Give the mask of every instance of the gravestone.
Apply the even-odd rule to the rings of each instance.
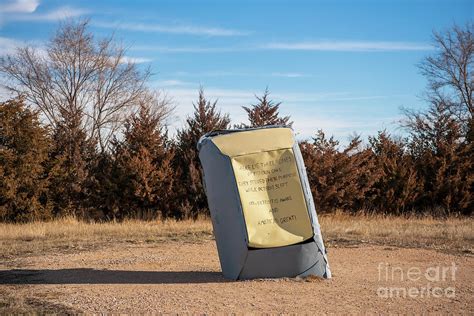
[[[290,277],[314,275],[326,278],[332,277],[330,271],[312,196],[300,150],[291,128],[275,126],[261,128],[218,131],[209,133],[200,138],[198,149],[204,175],[204,184],[208,201],[222,271],[225,278],[240,279]]]

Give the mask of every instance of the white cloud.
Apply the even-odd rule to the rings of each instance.
[[[368,52],[391,51],[421,51],[434,49],[432,46],[424,43],[408,42],[380,41],[312,41],[310,42],[295,42],[291,43],[287,42],[279,42],[269,43],[261,46],[262,49],[277,50],[292,50],[315,51],[330,51],[353,52]]]
[[[35,11],[39,5],[39,1],[37,0],[12,0],[10,1],[6,1],[6,3],[0,4],[0,12],[7,13],[31,13]]]
[[[295,78],[310,77],[314,77],[314,75],[305,73],[293,72],[252,72],[230,71],[219,71],[197,72],[193,73],[185,71],[178,71],[172,74],[176,76],[191,77],[200,77],[198,78],[207,77],[265,77],[274,77]]]
[[[104,28],[108,28],[142,32],[164,33],[177,34],[197,35],[206,36],[242,36],[247,35],[250,33],[237,30],[223,28],[213,27],[209,27],[193,25],[171,25],[157,24],[135,23],[120,23],[98,22],[94,22],[93,25]]]
[[[0,102],[4,102],[14,97],[15,95],[15,94],[8,90],[4,85],[0,84]],[[0,75],[0,81],[1,83],[3,79]]]
[[[0,37],[0,56],[2,56],[15,53],[16,49],[27,46],[34,48],[37,57],[47,57],[46,49],[43,42],[34,40],[28,41],[23,41],[4,37]]]
[[[431,45],[423,43],[411,42],[381,41],[340,41],[334,40],[332,41],[293,42],[295,43],[278,42],[268,43],[262,45],[252,46],[238,46],[216,47],[196,47],[190,46],[180,47],[153,45],[137,45],[133,47],[134,50],[153,51],[164,53],[222,53],[266,51],[273,50],[302,51],[324,51],[347,52],[377,52],[400,51],[425,51],[435,49]]]
[[[44,13],[22,14],[15,14],[11,16],[6,16],[5,19],[9,21],[57,21],[63,19],[78,17],[88,13],[88,11],[84,9],[67,6],[63,6],[50,11]]]
[[[396,130],[396,123],[399,117],[347,117],[335,117],[329,113],[314,113],[313,111],[309,112],[304,112],[290,116],[294,122],[293,127],[299,139],[304,140],[310,139],[315,136],[317,130],[322,129],[328,138],[333,135],[343,145],[347,144],[351,135],[356,134],[360,134],[364,137],[374,135],[379,131],[385,129],[391,132]]]
[[[24,45],[24,43],[20,41],[14,39],[2,37],[0,37],[0,56],[9,54],[14,53],[14,52],[16,48]]]
[[[165,53],[219,53],[232,52],[240,51],[244,50],[239,48],[223,47],[178,47],[149,45],[135,45],[130,49],[141,51],[151,51]]]
[[[129,63],[129,62],[137,64],[146,63],[150,62],[153,60],[149,58],[136,57],[124,56],[123,55],[120,62],[123,63]]]
[[[159,80],[152,83],[152,85],[159,87],[168,87],[187,86],[192,86],[196,87],[199,85],[193,82],[184,81],[176,79],[170,79],[168,80]]]
[[[394,94],[392,95],[379,95],[359,96],[348,96],[344,97],[344,96],[332,98],[326,101],[330,102],[349,101],[354,101],[373,100],[384,99],[398,97],[402,97],[411,96],[407,94]]]

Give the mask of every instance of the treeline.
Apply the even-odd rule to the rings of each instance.
[[[205,132],[231,128],[229,115],[220,112],[215,101],[208,100],[201,88],[192,113],[174,137],[169,137],[167,127],[173,108],[167,97],[148,89],[149,70],[140,68],[125,56],[125,51],[111,39],[97,41],[87,28],[87,22],[73,22],[61,26],[42,54],[31,47],[20,47],[15,53],[0,59],[0,70],[7,80],[4,86],[19,96],[0,104],[0,221],[44,220],[66,215],[97,220],[133,218],[196,218],[208,213],[196,143]],[[474,174],[472,95],[474,83],[472,72],[474,44],[473,25],[462,28],[457,27],[433,37],[438,50],[419,65],[428,80],[426,95],[428,106],[427,111],[417,112],[405,110],[405,119],[401,123],[409,135],[403,138],[381,131],[365,144],[357,135],[345,147],[319,130],[312,139],[300,143],[316,205],[319,212],[329,212],[336,209],[352,212],[362,210],[391,214],[472,215]],[[249,121],[232,127],[253,127],[271,125],[292,125],[291,118],[279,115],[279,104],[271,100],[268,90],[253,105],[243,106]]]

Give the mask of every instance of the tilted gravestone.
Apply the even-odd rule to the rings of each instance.
[[[204,183],[210,210],[223,276],[232,279],[240,279],[290,277],[314,275],[326,278],[332,277],[330,271],[312,196],[300,150],[291,128],[285,127],[273,126],[262,128],[218,131],[209,133],[203,136],[198,143],[199,155],[204,171]]]

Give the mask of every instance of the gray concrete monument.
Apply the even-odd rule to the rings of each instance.
[[[331,275],[312,196],[300,150],[291,128],[278,126],[272,126],[263,128],[217,131],[202,136],[198,144],[199,154],[204,173],[204,183],[209,205],[223,275],[230,279],[242,279],[288,277],[314,275],[329,279]]]

